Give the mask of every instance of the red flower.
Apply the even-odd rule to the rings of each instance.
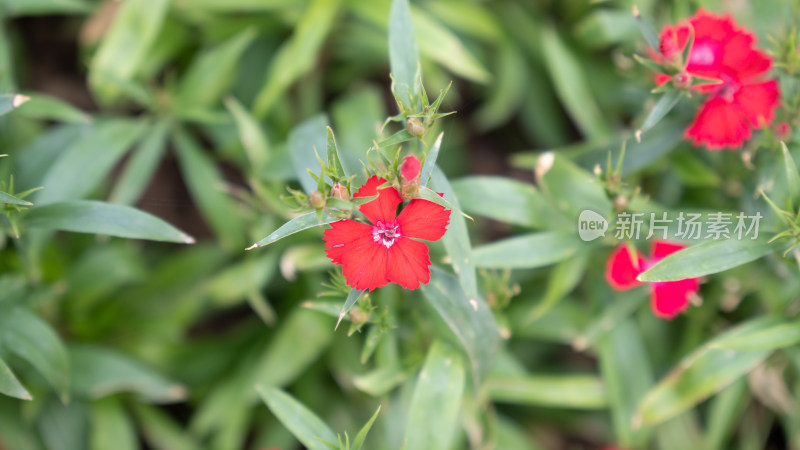
[[[685,248],[683,244],[657,240],[653,244],[651,251],[652,255],[651,259],[645,259],[637,252],[635,261],[627,245],[621,245],[617,247],[608,259],[605,276],[608,283],[616,290],[628,290],[643,284],[635,279],[640,274],[668,255]],[[670,319],[683,311],[688,307],[690,295],[697,293],[699,289],[697,277],[682,280],[666,282],[655,282],[649,283],[652,289],[651,294],[651,306],[654,313],[658,316]]]
[[[396,211],[403,199],[394,187],[376,189],[387,181],[372,175],[353,197],[368,197],[378,195],[376,199],[361,205],[359,209],[373,225],[351,220],[341,220],[333,223],[324,233],[326,254],[334,263],[342,266],[344,276],[348,284],[355,289],[371,291],[393,281],[406,289],[416,289],[419,285],[428,283],[430,276],[430,259],[427,245],[414,239],[434,241],[442,238],[449,222],[450,211],[435,203],[422,199],[413,199],[396,216]]]
[[[710,150],[740,147],[752,134],[752,130],[768,125],[773,119],[775,110],[779,103],[780,94],[777,82],[773,79],[762,81],[757,79],[769,71],[772,61],[765,53],[752,47],[758,41],[754,34],[747,30],[738,27],[731,15],[718,16],[701,9],[689,20],[675,26],[666,25],[661,33],[659,51],[668,62],[676,60],[687,44],[693,28],[694,39],[685,71],[688,75],[719,80],[720,83],[695,86],[693,90],[710,95],[685,133],[685,137],[697,146],[703,144]],[[660,73],[656,78],[658,85],[663,84],[672,78]]]

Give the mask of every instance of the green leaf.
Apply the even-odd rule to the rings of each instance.
[[[384,148],[393,146],[398,145],[405,142],[416,139],[413,135],[411,135],[405,128],[383,139],[377,143],[377,148]]]
[[[242,222],[232,201],[225,192],[225,180],[219,169],[212,159],[204,153],[195,140],[184,130],[178,129],[173,136],[180,169],[189,191],[204,217],[225,246],[231,249],[239,248],[244,235]]]
[[[459,76],[477,83],[486,83],[490,81],[492,76],[475,56],[471,53],[458,36],[421,9],[413,8],[412,13],[416,40],[423,55],[431,59]]]
[[[58,155],[56,160],[45,175],[41,184],[45,188],[35,197],[35,203],[40,204],[84,198],[97,188],[109,174],[114,166],[147,129],[145,122],[139,120],[115,119],[95,122],[89,131]]]
[[[295,28],[291,38],[284,43],[270,63],[270,68],[263,87],[257,95],[254,104],[255,116],[261,118],[268,114],[279,97],[285,94],[290,86],[298,79],[312,70],[317,60],[320,49],[328,34],[334,22],[340,6],[340,0],[313,0],[304,9],[303,14]]]
[[[498,241],[473,249],[472,255],[477,267],[492,268],[534,268],[549,265],[567,259],[576,253],[583,244],[572,232],[547,231],[519,236]]]
[[[362,428],[356,436],[354,440],[352,445],[351,450],[360,450],[373,424],[377,418],[379,414],[381,409],[381,405],[379,405],[372,417],[369,420]]]
[[[648,270],[638,276],[637,280],[651,282],[672,281],[699,277],[724,271],[758,259],[774,251],[777,245],[768,243],[766,238],[762,237],[754,240],[747,238],[743,240],[713,240],[700,243],[674,253],[661,260]]]
[[[167,147],[167,141],[169,125],[167,121],[161,121],[149,128],[146,135],[127,162],[109,198],[112,203],[133,204],[139,199],[151,180],[158,166]]]
[[[598,342],[597,351],[602,377],[607,390],[617,444],[626,448],[642,448],[646,446],[647,434],[644,429],[634,429],[632,420],[637,405],[653,383],[653,376],[648,354],[644,346],[643,336],[632,319],[616,321],[611,330]]]
[[[62,342],[50,325],[28,310],[20,307],[0,316],[0,346],[27,361],[54,387],[64,401],[68,400],[69,372],[69,363],[66,351]]]
[[[633,14],[634,14],[634,18],[642,34],[650,48],[655,49],[659,49],[660,41],[655,30],[650,23],[650,22],[643,18],[640,13],[638,9],[634,7]]]
[[[778,323],[750,332],[743,333],[715,340],[713,348],[741,351],[773,350],[792,346],[800,342],[800,322],[788,322],[786,323]]]
[[[498,351],[500,341],[500,337],[496,322],[488,306],[481,297],[468,297],[459,282],[455,277],[433,266],[430,282],[422,287],[425,297],[456,337],[463,347],[468,357],[476,386],[486,377]]]
[[[610,132],[600,109],[595,101],[586,76],[586,72],[573,52],[562,40],[553,27],[544,27],[541,31],[542,44],[544,60],[557,94],[565,108],[583,135],[591,140],[600,140],[608,137]]]
[[[553,270],[549,278],[545,292],[542,298],[534,308],[527,315],[526,320],[532,322],[544,316],[562,299],[580,283],[584,276],[589,259],[589,252],[583,252],[579,251],[575,256],[564,260],[558,263]]]
[[[705,436],[706,448],[714,450],[722,450],[727,448],[726,441],[736,430],[738,422],[741,420],[743,410],[746,406],[749,395],[747,383],[746,379],[742,378],[723,390],[722,392],[714,396],[710,403],[707,426]]]
[[[107,398],[102,400],[93,402],[90,407],[90,418],[91,422],[90,437],[91,450],[102,450],[112,448],[116,450],[136,450],[140,448],[135,426],[132,419],[125,410],[121,401],[117,398]]]
[[[302,444],[310,450],[328,450],[328,447],[321,441],[338,442],[335,434],[320,418],[291,396],[279,389],[263,385],[257,385],[256,388],[269,409],[279,420]]]
[[[0,357],[0,393],[12,397],[24,400],[33,400],[32,396],[18,380],[14,374],[4,361]]]
[[[719,347],[718,343],[740,337],[751,336],[780,324],[783,319],[772,317],[763,317],[746,322],[729,330],[698,348],[683,359],[670,373],[648,392],[639,405],[633,423],[645,425],[655,425],[665,421],[687,410],[711,395],[721,390],[749,372],[759,364],[770,354],[771,350],[739,351]]]
[[[428,449],[433,450],[451,448],[458,421],[465,380],[465,368],[460,354],[447,346],[444,342],[437,340],[432,343],[416,383],[409,407],[405,436],[406,448],[423,450]]]
[[[261,356],[256,367],[256,382],[265,386],[283,386],[294,380],[306,371],[311,364],[316,361],[328,347],[333,339],[333,335],[330,331],[332,324],[332,320],[310,310],[298,309],[289,316],[285,318],[276,335],[271,338],[268,346]],[[302,345],[297,344],[302,341]]]
[[[327,135],[326,148],[327,146],[327,164],[331,169],[335,171],[338,177],[345,177],[349,176],[342,165],[337,144],[332,130],[330,126],[326,127]]]
[[[10,16],[46,15],[63,14],[87,14],[92,11],[93,5],[84,0],[4,0],[3,4],[6,13]]]
[[[323,114],[319,114],[306,120],[293,128],[288,137],[289,152],[296,175],[304,191],[309,194],[317,189],[317,183],[307,171],[319,174],[321,170],[321,166],[317,158],[317,154],[327,147],[327,134],[326,130],[328,122],[327,117]]]
[[[72,345],[68,350],[70,364],[73,369],[72,375],[72,393],[91,399],[97,399],[124,392],[136,393],[148,402],[169,403],[183,400],[187,393],[183,386],[167,379],[141,363],[113,350],[94,345]]]
[[[225,105],[231,113],[236,123],[240,138],[246,154],[253,168],[254,173],[260,174],[265,164],[271,156],[270,146],[264,131],[259,123],[248,110],[243,107],[236,98],[232,97],[225,98]]]
[[[533,185],[503,177],[495,176],[470,176],[453,181],[452,185],[463,208],[468,212],[488,217],[503,222],[533,228],[558,228],[569,224],[560,212],[545,198],[538,191]]]
[[[548,195],[553,203],[566,214],[568,222],[575,228],[581,212],[588,209],[593,211],[604,217],[610,217],[612,206],[603,187],[594,176],[576,165],[559,153],[547,152],[539,155],[537,159],[536,170],[537,179],[542,192]]]
[[[598,377],[590,375],[576,375],[563,374],[559,375],[527,375],[523,376],[503,375],[493,375],[486,382],[484,387],[490,400],[498,402],[546,407],[580,409],[603,409],[607,407],[607,396],[603,383]]]
[[[0,204],[11,204],[25,206],[32,206],[33,203],[24,200],[11,195],[5,192],[0,191]]]
[[[134,402],[133,408],[138,424],[142,431],[142,435],[149,446],[156,450],[195,450],[203,447],[177,424],[171,416],[164,411],[153,406],[138,402]]]
[[[426,153],[424,162],[420,174],[421,185],[426,186],[429,184],[433,171],[436,166],[436,163],[441,146],[444,132],[441,132],[438,136],[433,145]]]
[[[335,328],[337,328],[347,313],[354,305],[364,291],[362,290],[351,289],[338,315],[337,323]]]
[[[388,32],[390,69],[393,81],[397,86],[397,92],[401,95],[412,95],[411,99],[406,96],[408,104],[414,104],[413,99],[416,75],[419,63],[419,57],[415,38],[413,21],[408,0],[393,0],[389,16]]]
[[[782,150],[784,158],[784,163],[786,172],[788,196],[791,205],[800,199],[800,174],[796,165],[785,143],[781,141]]]
[[[178,84],[176,96],[180,108],[185,109],[214,106],[230,87],[234,80],[241,62],[242,55],[257,35],[255,28],[249,28],[239,33],[219,44],[198,54]]]
[[[127,206],[89,200],[76,200],[49,204],[31,208],[22,219],[25,226],[83,233],[101,234],[132,239],[140,239],[190,244],[194,243],[194,239],[161,219],[143,211]]]
[[[465,218],[458,214],[451,214],[449,227],[442,240],[446,250],[452,261],[453,266],[466,297],[475,299],[479,297],[475,267],[472,256],[472,250]],[[444,199],[456,208],[456,212],[461,209],[458,200],[448,180],[444,174],[438,167],[434,167],[432,178],[432,189],[436,192],[444,193]]]
[[[663,94],[658,100],[639,129],[640,133],[647,131],[654,126],[674,108],[683,96],[683,92],[679,90],[672,90]]]
[[[89,65],[89,83],[92,89],[103,102],[110,103],[118,99],[124,84],[134,79],[157,40],[162,25],[169,9],[170,0],[153,0],[145,2],[137,1],[124,2],[116,12],[112,21]]]
[[[27,118],[43,120],[52,120],[60,122],[82,124],[91,122],[91,116],[60,99],[42,94],[31,94],[29,101],[25,102],[24,107],[20,109],[19,115]]]
[[[174,5],[178,8],[184,8],[188,10],[203,10],[223,12],[246,12],[273,11],[285,9],[288,7],[297,6],[296,0],[182,0]]]
[[[0,116],[1,116],[24,104],[31,99],[25,95],[17,94],[6,94],[4,95],[0,95]]]
[[[84,403],[74,401],[66,403],[60,402],[51,396],[43,406],[37,418],[37,422],[39,433],[44,444],[47,449],[71,450],[84,450],[88,447],[89,421],[87,408]]]
[[[261,240],[249,247],[248,250],[265,246],[291,235],[307,229],[325,225],[341,219],[324,211],[323,210],[321,220],[316,211],[301,215],[290,220]]]

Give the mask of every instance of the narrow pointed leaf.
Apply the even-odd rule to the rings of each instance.
[[[259,123],[251,113],[247,110],[233,97],[229,97],[225,99],[225,105],[232,114],[237,127],[242,144],[255,173],[260,173],[265,163],[270,158],[270,146],[264,131]]]
[[[337,328],[347,313],[355,304],[358,299],[364,291],[355,289],[351,289],[347,297],[345,302],[341,308],[340,313],[339,311],[336,327]]]
[[[281,239],[304,230],[328,224],[341,219],[323,211],[321,221],[316,212],[310,212],[294,218],[287,222],[269,235],[256,243],[249,248],[256,248],[268,245]]]
[[[326,128],[328,123],[327,116],[320,114],[310,118],[293,128],[288,137],[289,152],[296,176],[306,194],[310,194],[317,189],[318,183],[309,173],[309,171],[319,175],[321,166],[316,153],[323,151],[327,144]]]
[[[159,218],[143,211],[127,206],[89,200],[78,200],[48,204],[30,209],[23,218],[24,226],[82,233],[100,234],[118,237],[190,244],[195,242],[192,237]]]
[[[377,418],[381,410],[381,406],[379,405],[372,417],[370,419],[362,428],[356,436],[351,447],[351,450],[360,450],[373,424]]]
[[[0,116],[5,114],[27,102],[30,98],[26,96],[19,94],[7,94],[3,95],[0,95]]]
[[[684,249],[674,253],[661,260],[648,270],[638,276],[637,280],[652,282],[682,280],[688,278],[695,278],[727,270],[758,259],[774,251],[780,246],[775,243],[771,244],[767,242],[768,238],[763,237],[753,240],[746,238],[742,240],[711,240]]]
[[[131,205],[138,200],[149,184],[156,170],[167,147],[167,142],[169,127],[168,122],[162,121],[149,128],[148,132],[126,164],[124,169],[110,196],[110,202]]]
[[[678,90],[672,90],[663,94],[656,103],[641,126],[639,130],[643,132],[647,131],[653,127],[675,107],[683,95],[683,92]]]
[[[477,267],[496,268],[534,268],[549,265],[566,259],[575,254],[583,243],[571,232],[549,232],[534,233],[502,240],[473,249],[472,256]]]
[[[1,358],[0,361],[0,394],[24,400],[32,400],[33,398],[31,395],[19,381],[11,370]]]
[[[511,376],[507,375],[491,376],[486,382],[485,388],[489,398],[495,402],[561,408],[586,409],[602,409],[607,407],[607,396],[602,382],[599,378],[589,375],[562,375],[556,376],[540,375]]]
[[[25,206],[32,206],[33,203],[24,200],[11,195],[5,192],[0,191],[0,204],[4,203],[7,204],[11,204]]]
[[[787,187],[790,204],[793,204],[799,200],[800,200],[800,174],[794,160],[785,143],[781,141],[787,180]]]
[[[421,170],[420,176],[421,186],[427,186],[430,181],[437,160],[443,138],[444,132],[441,132],[438,136],[433,145],[426,154],[424,163]]]
[[[288,430],[306,447],[310,450],[328,450],[328,447],[321,441],[337,442],[337,436],[322,420],[306,407],[294,398],[283,391],[273,387],[258,385],[256,388],[269,409]]]
[[[344,169],[342,165],[338,147],[331,127],[327,127],[327,163],[336,173],[340,177],[346,177],[349,175]]]
[[[411,90],[412,96],[415,83],[415,77],[419,63],[419,56],[414,33],[414,29],[409,0],[393,0],[389,16],[389,30],[388,28],[390,70],[394,81],[398,86],[400,94],[404,96],[407,91],[404,86]],[[407,104],[413,104],[413,98],[407,98]]]

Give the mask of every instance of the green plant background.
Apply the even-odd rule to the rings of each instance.
[[[588,207],[610,218],[621,194],[632,211],[758,211],[765,215],[764,233],[778,232],[796,222],[800,183],[794,162],[800,155],[792,139],[784,152],[769,132],[739,152],[705,152],[682,141],[698,99],[684,99],[662,120],[642,126],[656,103],[650,71],[633,60],[633,53],[649,56],[631,7],[656,26],[686,18],[699,7],[734,14],[782,64],[776,70],[784,95],[784,120],[797,120],[797,55],[792,33],[800,13],[797,1],[610,1],[307,0],[0,0],[0,154],[0,282],[0,449],[152,449],[330,448],[420,449],[705,448],[800,448],[798,264],[779,242],[707,242],[649,274],[655,280],[704,271],[703,303],[670,322],[652,316],[646,286],[624,293],[613,292],[602,277],[614,237],[584,244],[576,236],[576,213]],[[454,212],[447,237],[431,245],[432,283],[412,293],[391,285],[349,304],[344,325],[334,328],[348,292],[331,275],[318,226],[249,252],[244,250],[296,216],[284,187],[314,190],[305,168],[321,169],[313,150],[325,155],[328,124],[333,128],[343,169],[357,174],[373,142],[391,154],[398,146],[382,139],[401,134],[403,147],[431,157],[432,188],[475,220]],[[434,99],[453,82],[441,110],[458,112],[432,123],[422,140],[403,135],[401,124],[380,125],[399,111],[391,92],[390,69],[396,83],[414,84],[418,56],[425,89]],[[592,172],[610,156],[622,185]],[[754,195],[761,190],[789,214],[780,214]],[[543,171],[539,157],[554,151],[553,166]],[[640,143],[632,137],[639,126],[646,128]],[[31,97],[14,109],[15,94]],[[740,153],[755,154],[751,169]]]

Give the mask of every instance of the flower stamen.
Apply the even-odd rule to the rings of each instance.
[[[398,238],[402,236],[399,230],[399,226],[395,223],[385,223],[379,220],[372,230],[373,241],[386,247],[387,249],[392,247]]]

